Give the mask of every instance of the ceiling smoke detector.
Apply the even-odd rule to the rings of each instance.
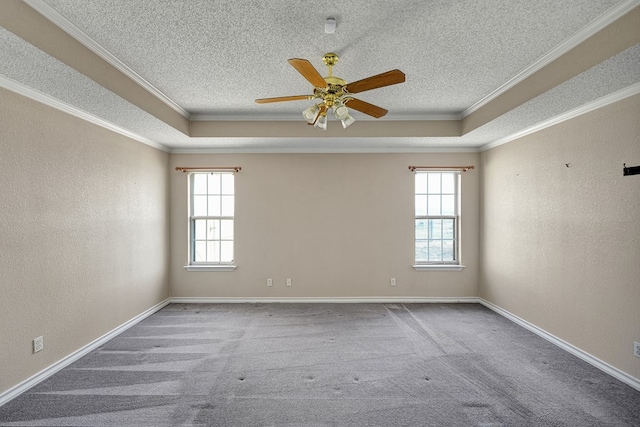
[[[326,34],[331,34],[335,33],[336,27],[336,22],[335,18],[331,17],[330,17],[326,19],[325,24],[325,30],[324,30]]]

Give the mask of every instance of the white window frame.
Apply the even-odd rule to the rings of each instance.
[[[210,193],[207,189],[207,195],[229,196],[233,196],[234,210],[233,215],[202,215],[194,216],[194,202],[195,198],[194,187],[194,180],[196,175],[211,175],[215,174],[220,175],[220,181],[222,181],[222,175],[236,175],[231,171],[196,171],[188,173],[188,255],[188,263],[184,268],[188,271],[232,271],[237,268],[233,259],[229,261],[195,261],[195,246],[197,241],[204,241],[201,239],[196,239],[196,220],[212,220],[216,221],[229,220],[233,221],[234,232],[231,239],[223,239],[221,234],[218,239],[211,239],[205,238],[205,241],[216,241],[221,243],[224,241],[229,241],[233,242],[233,258],[235,258],[235,176],[233,194],[228,194],[222,193],[222,189],[219,193]]]
[[[465,267],[461,264],[460,257],[460,211],[461,177],[460,171],[442,170],[435,169],[427,171],[415,171],[414,184],[414,268],[417,270],[461,270]],[[433,196],[438,195],[442,198],[443,195],[451,195],[451,193],[443,193],[441,181],[438,193],[429,192],[429,190],[425,193],[419,193],[416,184],[418,174],[445,174],[443,173],[452,174],[454,178],[454,210],[453,214],[442,215],[441,211],[439,215],[428,214],[422,215],[417,214],[416,202],[417,196]],[[453,240],[453,260],[433,260],[431,261],[422,259],[418,260],[418,254],[417,243],[420,241],[439,241],[444,245],[444,241]],[[452,239],[445,239],[441,234],[440,238],[418,238],[418,231],[416,225],[417,221],[424,220],[441,220],[453,220],[453,235]]]

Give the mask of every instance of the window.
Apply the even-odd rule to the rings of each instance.
[[[459,265],[459,202],[458,198],[459,178],[459,172],[443,171],[415,172],[415,266],[434,266]]]
[[[198,267],[233,267],[234,251],[234,174],[230,172],[194,172],[189,174],[190,201],[189,214],[189,234],[190,238],[189,261],[189,266]]]

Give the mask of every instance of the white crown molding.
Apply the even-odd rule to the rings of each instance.
[[[24,0],[24,2],[79,42],[113,66],[175,111],[184,117],[190,120],[190,113],[142,77],[75,25],[49,5],[43,0]]]
[[[532,332],[564,350],[628,385],[639,391],[640,391],[640,380],[620,370],[563,340],[521,318],[482,298],[478,298],[479,303],[506,318]]]
[[[168,147],[148,139],[112,123],[84,111],[44,93],[41,92],[1,75],[0,76],[0,87],[1,87],[46,105],[112,131],[165,152],[169,152]]]
[[[172,154],[389,154],[412,153],[418,154],[425,153],[477,153],[480,151],[478,147],[424,147],[402,148],[385,147],[383,148],[325,148],[317,147],[265,148],[243,148],[239,147],[229,148],[210,148],[206,147],[192,148],[172,148],[168,150]]]
[[[261,114],[257,115],[249,113],[226,114],[204,113],[192,113],[190,119],[193,121],[293,121],[302,120],[302,112],[303,108],[301,108],[300,113],[276,114]],[[416,121],[420,120],[431,121],[453,121],[461,119],[461,113],[432,113],[416,114],[418,113],[404,114],[391,113],[382,118],[376,119],[359,113],[355,121]]]
[[[0,406],[3,405],[54,374],[102,345],[113,338],[169,304],[171,299],[167,299],[131,319],[109,332],[58,361],[24,381],[0,394]]]
[[[592,36],[636,7],[640,4],[640,0],[625,0],[612,8],[593,21],[577,33],[560,44],[518,74],[465,110],[461,114],[461,118],[464,118],[476,111],[538,71]]]
[[[552,126],[598,109],[629,97],[640,93],[640,83],[636,83],[625,88],[602,97],[596,100],[571,110],[510,135],[484,145],[479,148],[479,151],[485,151],[531,134]]]

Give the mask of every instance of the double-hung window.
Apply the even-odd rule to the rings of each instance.
[[[455,266],[459,265],[459,171],[416,171],[415,176],[415,263],[416,267]]]
[[[189,176],[189,192],[190,196],[189,213],[189,267],[195,269],[229,269],[234,268],[234,211],[235,201],[234,176],[233,172],[191,172]]]

